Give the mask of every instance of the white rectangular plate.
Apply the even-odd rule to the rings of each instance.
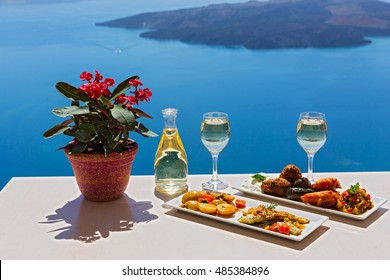
[[[250,194],[262,198],[272,199],[273,201],[280,202],[288,203],[292,205],[297,205],[305,208],[309,210],[313,210],[320,211],[324,213],[328,213],[339,216],[345,217],[350,219],[359,220],[364,220],[372,214],[377,210],[378,210],[380,206],[387,202],[387,199],[371,196],[371,199],[374,204],[374,208],[371,209],[361,215],[356,215],[344,212],[334,209],[325,208],[307,204],[303,203],[303,202],[291,200],[283,197],[272,196],[272,195],[262,193],[261,190],[254,190],[253,185],[249,182],[253,179],[249,178],[243,182],[240,186],[231,187],[244,193]]]
[[[216,220],[225,223],[235,225],[240,227],[249,229],[272,235],[282,238],[290,239],[294,241],[300,241],[302,240],[315,230],[328,219],[328,217],[316,214],[281,206],[277,206],[276,210],[288,212],[297,216],[303,217],[309,219],[310,221],[302,231],[301,235],[297,236],[291,235],[287,235],[272,231],[263,229],[259,226],[255,225],[251,225],[245,224],[238,222],[238,219],[241,218],[242,214],[241,212],[237,212],[234,216],[228,217],[223,217],[216,215],[207,214],[197,211],[191,210],[184,208],[180,208],[181,202],[181,196],[180,196],[164,204],[175,209],[204,217],[210,219]],[[270,203],[251,199],[246,199],[246,208],[243,210],[253,207],[255,207],[261,204],[267,205]]]

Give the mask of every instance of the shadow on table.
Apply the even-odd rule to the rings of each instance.
[[[302,251],[311,244],[318,239],[329,230],[329,227],[322,225],[304,239],[299,242],[284,238],[275,236],[249,229],[243,228],[233,225],[214,220],[209,219],[199,216],[172,209],[165,214],[178,218],[201,224],[229,232],[237,234],[251,238],[281,246],[290,248],[295,250]]]
[[[363,228],[367,228],[382,217],[389,209],[381,207],[365,219],[363,220],[354,220],[339,216],[330,214],[331,215],[327,215],[331,221],[332,220],[342,223],[351,225],[357,227]]]
[[[47,216],[45,222],[41,222],[42,224],[65,223],[70,224],[48,232],[59,232],[54,239],[71,239],[81,241],[86,243],[90,243],[109,237],[110,232],[119,232],[132,230],[135,224],[143,222],[147,223],[158,218],[158,216],[148,212],[153,206],[150,201],[143,201],[137,202],[124,194],[120,199],[110,202],[92,202],[84,199],[82,195],[75,199],[66,203],[63,207],[57,209],[54,214]]]
[[[180,192],[173,194],[166,194],[158,192],[155,187],[154,194],[155,196],[164,202],[170,201],[171,200],[177,197],[182,195],[188,191],[188,185],[185,189]],[[163,206],[164,208],[164,205]]]

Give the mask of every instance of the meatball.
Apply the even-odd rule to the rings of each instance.
[[[286,194],[287,198],[291,200],[301,201],[301,196],[305,195],[305,194],[314,192],[314,190],[310,188],[296,187],[292,187],[287,189]]]
[[[294,181],[294,187],[305,188],[311,188],[311,184],[308,178],[306,177],[302,177]]]
[[[285,197],[287,189],[291,186],[290,182],[283,178],[277,178],[273,179],[269,179],[262,182],[261,189],[263,193],[267,194],[281,197]]]
[[[283,178],[290,182],[292,185],[298,179],[302,177],[302,174],[299,168],[296,166],[292,164],[285,166],[281,173],[280,172],[279,178]]]

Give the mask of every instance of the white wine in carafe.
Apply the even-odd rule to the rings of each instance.
[[[188,165],[187,156],[176,125],[176,121],[177,109],[163,109],[164,121],[164,128],[160,142],[155,156],[154,167],[156,190],[158,192],[170,195],[183,192],[187,189]]]

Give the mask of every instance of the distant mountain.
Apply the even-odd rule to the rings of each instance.
[[[183,42],[211,45],[234,46],[242,46],[251,49],[326,47],[356,46],[371,43],[367,36],[390,36],[390,4],[375,0],[271,0],[267,2],[259,1],[250,1],[245,3],[229,4],[215,4],[203,7],[148,13],[118,19],[96,24],[112,27],[118,27],[136,29],[142,28],[149,30],[141,34],[142,37],[163,40],[179,40]]]

